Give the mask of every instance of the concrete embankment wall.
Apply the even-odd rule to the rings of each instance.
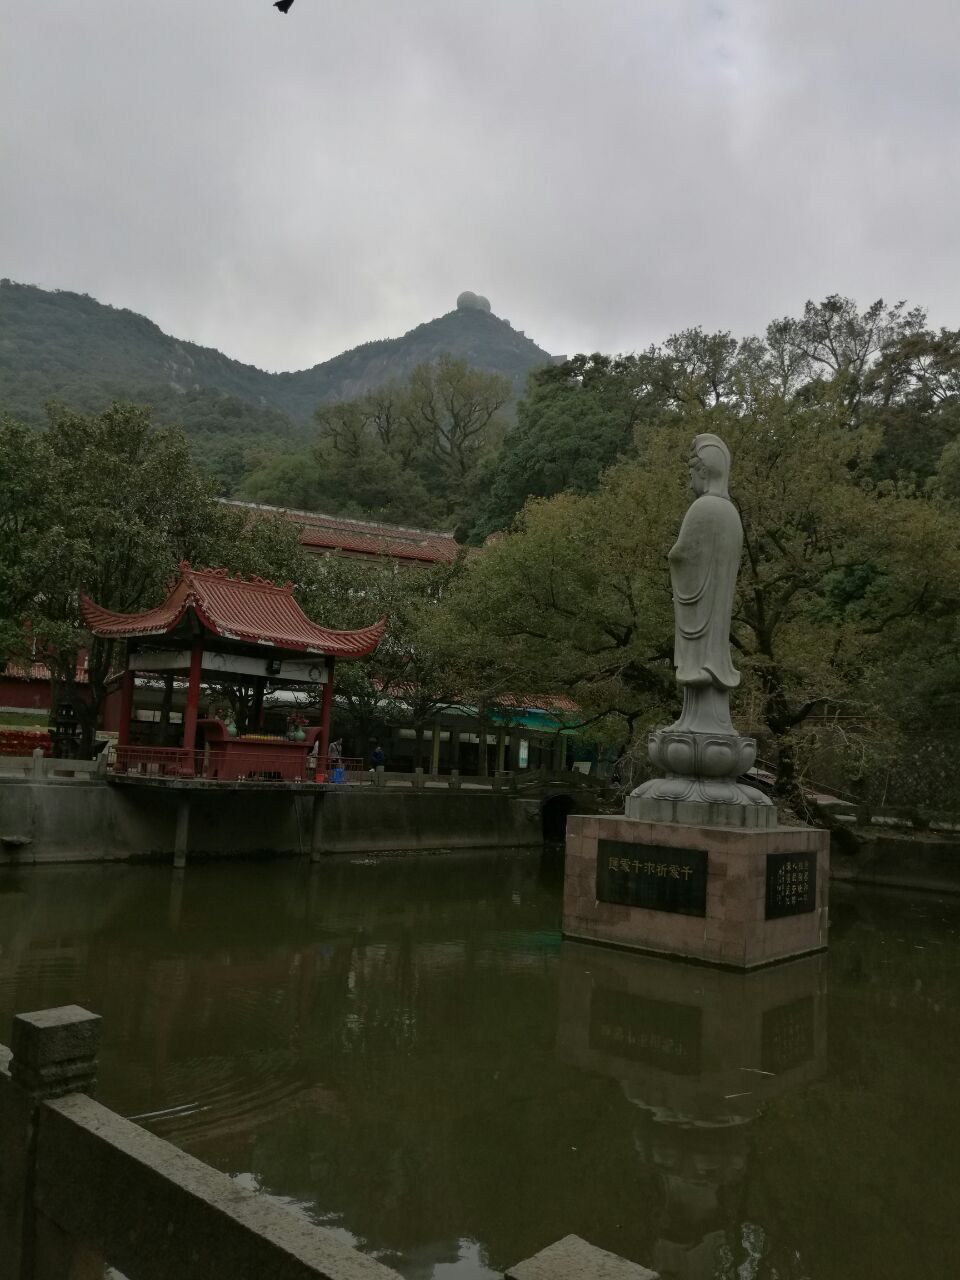
[[[0,777],[0,864],[173,858],[179,802],[189,796],[187,857],[308,856],[312,853],[396,852],[539,845],[542,839],[540,804],[503,792],[352,786],[316,790],[198,788],[191,790],[111,783],[91,772],[75,777],[46,776],[41,782],[26,776]],[[831,878],[852,883],[960,893],[960,840],[948,836],[886,833],[865,830],[833,844]],[[314,804],[322,805],[318,823]]]
[[[835,838],[831,858],[831,878],[857,884],[901,888],[910,888],[960,894],[960,840],[931,834],[883,834],[867,831],[858,833],[840,843]]]
[[[388,789],[365,788],[326,790],[323,801],[322,849],[327,852],[345,852],[377,850],[413,850],[497,846],[538,845],[543,841],[539,805],[537,801],[519,799],[508,794],[461,791],[392,792]]]
[[[502,793],[394,790],[363,786],[326,789],[320,792],[262,789],[186,790],[113,784],[96,778],[34,781],[0,778],[0,862],[106,861],[172,857],[175,846],[179,804],[189,799],[188,856],[229,857],[309,855],[314,846],[322,853],[431,850],[534,845],[542,841],[539,804]],[[319,824],[315,824],[315,802],[322,806]]]

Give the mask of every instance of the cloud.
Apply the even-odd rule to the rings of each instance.
[[[42,5],[6,6],[0,25],[7,64],[0,82],[4,186],[0,201],[0,273],[46,286],[76,289],[147,314],[167,330],[269,368],[304,367],[366,339],[394,335],[451,308],[463,289],[487,295],[495,309],[552,351],[633,349],[690,323],[746,333],[831,291],[927,304],[938,323],[956,325],[958,179],[949,161],[960,122],[960,83],[951,63],[960,35],[960,13],[950,3],[836,0],[603,0],[403,0],[300,0],[284,19],[264,0],[163,0],[162,5],[113,0],[46,0]]]

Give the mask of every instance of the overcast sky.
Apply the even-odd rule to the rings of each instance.
[[[365,340],[396,335],[451,308],[462,289],[488,295],[494,310],[552,352],[635,350],[689,324],[748,333],[831,292],[924,304],[936,323],[960,328],[960,73],[960,4],[955,0],[475,0],[296,0],[285,17],[266,0],[6,0],[0,17],[0,276],[82,292],[147,315],[167,331],[269,369],[303,368]]]

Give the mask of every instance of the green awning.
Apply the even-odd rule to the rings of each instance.
[[[514,713],[504,710],[491,710],[489,717],[491,722],[517,728],[524,728],[548,734],[562,733],[567,734],[575,732],[568,724],[567,720],[534,708],[519,708]]]

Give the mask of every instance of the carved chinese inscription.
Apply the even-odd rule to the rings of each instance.
[[[600,839],[598,843],[596,882],[597,901],[696,916],[706,916],[707,854],[705,850],[669,848]]]
[[[817,893],[817,854],[812,852],[767,854],[766,875],[766,920],[811,912],[816,909]]]

